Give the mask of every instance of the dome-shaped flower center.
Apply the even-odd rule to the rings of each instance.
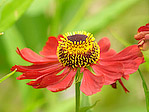
[[[96,41],[95,43],[95,39],[91,33],[89,33],[82,31],[83,32],[79,32],[67,33],[60,38],[59,44],[57,49],[57,53],[59,61],[64,66],[68,66],[73,68],[82,67],[82,66],[85,67],[92,65],[90,64],[94,64],[99,60],[100,54],[100,49],[97,43]]]

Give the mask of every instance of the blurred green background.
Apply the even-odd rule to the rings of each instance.
[[[45,44],[49,36],[58,36],[58,34],[62,34],[69,31],[73,31],[84,30],[93,33],[97,41],[101,38],[105,36],[109,38],[111,42],[111,47],[118,51],[122,50],[124,48],[129,45],[136,44],[138,42],[134,39],[134,35],[137,33],[137,29],[141,26],[146,24],[149,20],[149,0],[81,0],[0,0],[0,32],[4,32],[4,35],[0,36],[0,78],[10,72],[10,67],[16,64],[21,65],[30,65],[18,56],[15,51],[17,46],[21,49],[26,47],[30,48],[36,52],[39,52]],[[28,80],[19,81],[15,78],[22,73],[16,73],[5,81],[0,84],[0,112],[74,112],[75,105],[74,92],[74,86],[73,86],[65,91],[57,93],[53,93],[45,89],[39,89],[37,90],[25,84]],[[129,77],[131,78],[128,81],[122,80],[130,92],[131,93],[126,94],[123,89],[118,83],[118,89],[114,89],[110,86],[104,86],[101,92],[98,93],[89,97],[92,105],[96,100],[100,100],[97,104],[92,110],[92,112],[146,112],[144,92],[142,86],[142,81],[137,71]],[[145,58],[147,62],[140,66],[142,73],[148,85],[149,85],[149,68],[149,51],[144,52]]]

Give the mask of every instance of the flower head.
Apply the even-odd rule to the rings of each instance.
[[[110,49],[110,42],[108,38],[104,37],[97,43],[94,38],[92,34],[84,31],[77,31],[79,32],[67,33],[63,35],[59,35],[58,38],[54,37],[49,37],[49,38],[39,55],[27,48],[20,50],[17,47],[17,53],[25,60],[33,64],[30,66],[26,66],[16,65],[11,68],[12,72],[16,67],[18,72],[24,73],[18,77],[17,80],[28,79],[35,79],[35,81],[31,81],[27,84],[37,89],[40,88],[46,88],[52,92],[56,92],[64,90],[71,86],[75,77],[77,69],[80,68],[81,76],[82,80],[81,80],[81,85],[80,90],[87,95],[91,95],[101,91],[102,86],[112,84],[119,80],[123,77],[128,80],[129,74],[134,73],[138,68],[140,64],[144,62],[143,56],[140,50],[137,45],[133,45],[126,48],[117,54],[115,50]],[[92,70],[89,69],[91,66]]]
[[[68,66],[73,68],[82,67],[86,67],[91,65],[92,64],[97,64],[95,63],[99,60],[100,54],[100,50],[99,46],[95,40],[95,39],[91,33],[87,33],[83,31],[84,32],[79,32],[67,33],[60,38],[62,40],[58,42],[60,43],[59,44],[57,48],[57,53],[59,61],[63,66]]]
[[[137,34],[133,37],[137,40],[139,40],[138,45],[139,46],[141,50],[148,50],[149,48],[149,23],[147,24],[145,25],[147,26],[141,26],[138,30],[138,34]]]

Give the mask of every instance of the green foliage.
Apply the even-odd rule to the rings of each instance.
[[[49,36],[56,36],[61,33],[64,33],[68,31],[85,30],[93,33],[97,40],[103,36],[107,36],[110,38],[112,47],[115,47],[117,51],[122,48],[122,45],[127,46],[132,44],[137,43],[132,37],[137,33],[137,28],[141,25],[145,25],[148,21],[148,13],[146,10],[148,6],[147,1],[137,0],[126,0],[122,1],[116,0],[52,0],[0,0],[0,32],[4,32],[4,35],[0,35],[0,77],[3,77],[9,71],[12,66],[16,64],[21,65],[31,65],[19,57],[15,51],[17,46],[21,49],[26,47],[30,48],[38,53],[42,48],[47,40]],[[0,112],[16,112],[16,108],[18,112],[40,112],[38,111],[47,112],[74,112],[75,108],[74,99],[72,88],[60,93],[53,93],[45,89],[41,89],[37,90],[25,84],[30,80],[20,81],[14,79],[21,74],[17,73],[4,81],[0,85],[0,100],[2,103],[0,106]],[[81,96],[84,102],[81,102],[81,111],[94,112],[145,112],[145,104],[144,106],[145,99],[141,96],[143,96],[143,88],[139,86],[140,79],[137,75],[133,74],[129,81],[126,82],[130,88],[131,93],[126,95],[121,89],[114,90],[109,86],[104,86],[102,90],[99,94],[88,97],[84,95]],[[146,81],[149,79],[148,74],[149,60],[148,53],[144,52],[145,56],[146,63],[141,66],[142,75],[146,77]],[[144,85],[144,90],[148,99],[148,91]],[[100,99],[99,103],[91,105],[91,102],[95,102]]]
[[[149,112],[149,90],[143,76],[139,68],[138,70],[141,77],[143,86],[146,99],[146,104],[147,112]]]
[[[12,75],[17,71],[15,70],[10,73],[1,78],[0,79],[0,83],[1,83]]]
[[[18,0],[15,0],[11,1],[6,4],[5,5],[0,11],[1,12],[0,23],[0,32],[4,31],[8,28],[21,17],[21,15],[25,12],[32,2],[34,0],[23,0],[25,1]]]
[[[90,109],[92,108],[89,108],[91,104],[90,103],[90,99],[89,98],[91,97],[84,95],[86,94],[82,93],[81,106],[81,110],[84,111],[82,110],[86,111],[85,110],[88,112],[92,112],[91,111]],[[86,109],[87,109],[88,110],[86,110]]]
[[[98,101],[96,101],[93,105],[89,106],[82,107],[80,110],[80,112],[89,112],[89,109],[93,108],[95,105],[96,107],[96,105]],[[90,110],[90,112],[91,112],[91,111]]]
[[[84,30],[96,33],[100,31],[110,24],[111,23],[115,21],[121,17],[123,13],[124,13],[129,10],[129,8],[136,4],[136,3],[140,1],[138,0],[127,0],[121,1],[117,0],[113,2],[111,2],[113,3],[107,6],[102,10],[100,11],[95,15],[86,19],[83,19],[77,27],[76,29],[79,30]]]

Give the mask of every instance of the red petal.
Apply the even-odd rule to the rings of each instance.
[[[124,75],[132,74],[133,73],[137,71],[139,67],[140,64],[142,64],[142,62],[144,59],[145,58],[142,59],[142,57],[138,57],[138,58],[131,60],[122,61],[123,67],[124,65]],[[128,79],[126,77],[128,77],[127,75],[125,78]]]
[[[123,64],[124,68],[124,74],[127,75],[135,72],[138,68],[140,64],[144,63],[144,59],[143,55],[137,45],[134,45],[130,46],[126,48],[119,53],[113,56],[113,57],[101,59],[101,63],[105,64],[108,63],[119,62]]]
[[[145,25],[147,26],[141,26],[138,30],[138,32],[147,31],[149,31],[149,23],[147,24]]]
[[[27,71],[40,71],[48,68],[58,63],[46,63],[46,64],[39,64],[39,65],[34,64],[30,66],[21,66],[21,65],[16,65],[11,68],[11,71],[14,71],[17,68],[17,72],[27,72]],[[58,64],[59,64],[59,63]]]
[[[85,69],[83,75],[83,77],[81,85],[80,90],[87,95],[91,95],[96,93],[100,91],[101,91],[101,89],[104,83],[104,79],[102,75],[100,76],[95,75],[92,73],[87,69]]]
[[[128,75],[124,75],[123,78],[127,80],[128,80],[130,76]]]
[[[59,38],[64,38],[63,35],[58,35],[58,36],[57,40],[60,41],[62,40]]]
[[[112,56],[116,54],[116,51],[113,49],[111,49],[108,51],[100,54],[100,58],[103,58]]]
[[[57,58],[56,57],[54,58],[49,59],[47,58],[42,57],[34,52],[28,48],[25,48],[20,51],[17,47],[17,53],[25,60],[32,63],[37,64],[45,63],[54,62],[58,62]]]
[[[116,55],[114,56],[113,60],[120,60],[118,61],[126,60],[130,60],[131,58],[131,60],[136,58],[139,57],[143,57],[143,55],[141,51],[140,50],[137,45],[134,45],[130,46],[126,48],[120,52]]]
[[[81,67],[80,72],[80,73],[84,72],[84,67]]]
[[[38,77],[36,81],[31,81],[28,83],[27,84],[31,86],[32,86],[37,89],[40,88],[45,88],[49,85],[54,84],[56,83],[64,77],[65,76],[62,76],[69,72],[69,69],[65,69],[63,73],[62,72],[63,75],[55,75],[58,73],[63,69],[58,69],[60,70],[57,70],[52,73],[48,74],[48,73],[43,75],[39,77]]]
[[[109,39],[106,37],[102,38],[98,43],[98,44],[100,48],[101,53],[106,52],[109,50],[111,44],[110,43]]]
[[[26,72],[21,75],[15,79],[17,79],[17,80],[30,79],[36,79],[36,78],[41,76],[42,74],[36,71],[31,71],[33,72]]]
[[[28,70],[22,74],[22,75],[17,78],[18,79],[20,80],[25,79],[35,79],[41,76],[43,77],[44,76],[47,74],[52,74],[56,72],[56,71],[60,71],[65,68],[62,66],[61,66],[60,62],[59,64],[52,65],[45,69],[30,70]]]
[[[103,75],[105,79],[105,83],[103,84],[108,85],[114,83],[117,79],[121,78],[123,74],[123,65],[120,63],[113,63],[110,65],[99,65],[101,64],[97,65],[93,65],[92,67],[94,71],[96,74],[97,75]]]
[[[50,85],[46,88],[49,90],[53,92],[56,92],[64,90],[71,86],[73,82],[76,72],[77,71],[71,70],[69,73],[65,74],[63,74],[59,75],[63,77],[56,83],[52,85]]]
[[[28,83],[26,84],[29,85],[35,88],[38,86],[39,86],[40,83],[42,79],[40,77],[40,79],[35,81],[31,81]]]
[[[105,37],[101,39],[98,43],[98,44],[100,48],[100,58],[108,57],[112,56],[116,54],[116,51],[112,49],[110,49],[110,44],[111,46],[110,41],[108,38]]]
[[[51,37],[53,36],[49,37],[47,43],[46,41],[46,45],[42,48],[44,49],[39,53],[42,55],[46,57],[49,57],[51,55],[56,55],[57,48],[58,44],[58,39],[57,41],[56,37]]]
[[[138,47],[137,45],[133,45],[131,46],[130,46],[126,48],[117,54],[113,56],[109,57],[102,58],[100,61],[102,61],[100,62],[105,64],[106,63],[112,63],[116,61],[123,62],[128,61],[132,61],[133,62],[136,58],[140,57],[142,60],[142,64],[144,61],[143,55],[141,51]]]
[[[127,94],[129,92],[125,86],[124,85],[121,79],[118,80],[121,85]]]
[[[138,69],[139,65],[143,63],[144,62],[144,58],[143,55],[137,45],[134,45],[130,46],[126,48],[119,53],[115,55],[108,58],[109,57],[101,58],[100,60],[100,64],[105,64],[103,65],[110,64],[117,62],[123,64],[123,68],[122,71],[124,72],[123,77],[127,79],[129,79],[127,78],[129,77],[124,75],[128,75],[135,72]]]

